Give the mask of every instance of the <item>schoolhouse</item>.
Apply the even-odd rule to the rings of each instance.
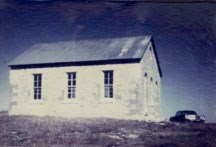
[[[87,117],[94,118],[103,117],[125,119],[139,119],[143,120],[148,119],[154,120],[160,117],[160,88],[162,75],[154,42],[152,37],[148,36],[140,36],[136,37],[112,38],[99,39],[83,40],[66,41],[51,43],[40,43],[34,45],[22,53],[9,64],[10,70],[10,82],[11,90],[9,115],[28,115],[47,116],[78,117]]]

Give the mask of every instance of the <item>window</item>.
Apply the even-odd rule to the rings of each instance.
[[[105,98],[113,98],[113,71],[104,71],[104,94]]]
[[[146,74],[145,72],[144,77],[147,77],[147,73]]]
[[[154,106],[154,88],[153,85],[154,87],[153,82],[153,78],[151,76],[150,81],[150,105],[153,106]]]
[[[67,73],[68,75],[68,99],[75,98],[76,98],[76,72],[71,72],[73,73]]]
[[[150,45],[150,51],[152,51],[152,47]]]
[[[42,87],[42,74],[33,74],[34,78],[34,99],[36,100],[40,100],[41,99]]]

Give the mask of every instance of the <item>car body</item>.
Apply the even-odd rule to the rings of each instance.
[[[175,116],[171,117],[170,116],[170,121],[175,122],[201,122],[201,123],[205,122],[205,117],[202,115],[198,115],[195,111],[189,110],[183,110],[181,111],[177,111]]]

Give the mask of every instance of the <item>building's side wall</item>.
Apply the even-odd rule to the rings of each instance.
[[[137,119],[142,119],[144,106],[141,98],[143,96],[141,84],[142,70],[141,72],[140,64],[120,64],[108,65],[86,66],[57,67],[55,68],[38,68],[32,69],[10,70],[11,98],[11,107],[9,113],[17,115],[21,114],[30,115],[38,115],[42,116],[47,115],[55,116],[78,117],[107,117]],[[114,70],[114,98],[110,99],[104,98],[104,77],[103,70]],[[67,72],[77,72],[77,98],[73,99],[67,99]],[[42,74],[42,100],[33,100],[33,74],[40,73]]]
[[[150,117],[150,119],[156,119],[160,118],[160,82],[161,84],[160,76],[156,59],[154,52],[154,47],[153,49],[152,43],[150,43],[141,61],[142,75],[141,81],[143,90],[142,91],[144,108],[146,108],[143,110],[146,116]]]

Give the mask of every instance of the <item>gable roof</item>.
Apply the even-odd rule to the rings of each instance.
[[[100,39],[86,40],[66,41],[54,43],[46,43],[36,44],[31,47],[25,51],[11,62],[10,61],[9,66],[13,67],[27,65],[40,65],[48,64],[71,63],[89,62],[98,61],[102,62],[105,61],[125,61],[123,62],[132,61],[140,61],[144,54],[146,49],[152,38],[149,36],[140,36],[138,37],[112,38]],[[112,62],[115,63],[117,62]]]

